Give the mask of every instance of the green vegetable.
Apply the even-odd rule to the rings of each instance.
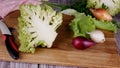
[[[90,8],[104,8],[105,9],[113,16],[120,12],[120,0],[87,0],[87,7]]]
[[[52,7],[59,9],[62,11],[66,9],[74,9],[79,12],[81,13],[85,13],[87,15],[92,15],[92,14],[89,9],[90,8],[85,7],[87,6],[87,0],[75,0],[74,3],[68,4],[63,5],[65,4],[61,4],[49,2],[44,1],[43,3],[47,4]]]
[[[91,32],[98,28],[98,29],[102,29],[112,31],[117,32],[117,28],[116,27],[113,23],[109,22],[102,21],[96,20],[97,19],[90,17],[92,16],[87,15],[87,16],[83,13],[77,13],[76,15],[75,13],[75,18],[71,21],[70,26],[70,27],[72,30],[74,34],[74,37],[81,36],[88,38],[89,38],[89,32]]]
[[[20,45],[19,50],[23,52],[30,52],[34,53],[35,51],[35,47],[39,46],[46,47],[46,45],[49,49],[51,47],[57,35],[56,29],[61,25],[62,21],[62,14],[53,10],[50,6],[46,5],[38,5],[40,4],[36,5],[29,4],[27,5],[22,5],[20,6],[20,10],[21,14],[19,18],[18,17],[19,25],[18,23],[19,28],[18,30],[19,36],[18,36],[20,41]]]
[[[117,27],[111,22],[101,21],[93,19],[94,21],[94,23],[97,29],[98,28],[100,29],[112,31],[116,33],[117,31]]]
[[[90,8],[85,7],[87,6],[87,0],[78,0],[80,1],[76,2],[69,7],[73,9],[74,9],[81,13],[85,13],[85,15],[92,15],[92,14],[89,9]]]
[[[60,12],[67,15],[73,15],[79,12],[75,11],[77,10],[71,9],[66,9]]]
[[[91,16],[87,16],[83,13],[78,13],[74,16],[76,17],[71,21],[70,26],[70,27],[73,31],[74,33],[74,37],[81,36],[88,38],[89,37],[87,33],[87,32],[91,32],[91,31],[95,30],[95,25],[93,21]]]
[[[119,30],[120,28],[120,23],[117,21],[113,20],[112,22]]]

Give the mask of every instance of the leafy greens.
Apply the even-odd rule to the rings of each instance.
[[[116,26],[110,22],[101,21],[97,20],[96,19],[91,17],[92,16],[87,15],[87,16],[83,13],[77,13],[76,15],[75,13],[75,18],[71,21],[70,26],[70,27],[73,31],[74,33],[74,37],[81,36],[88,38],[89,38],[89,34],[88,33],[93,31],[94,30],[98,28],[101,29],[103,29],[116,32],[117,30]]]

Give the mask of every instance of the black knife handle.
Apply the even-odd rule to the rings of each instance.
[[[16,45],[13,41],[13,39],[12,35],[10,35],[4,34],[3,36],[4,42],[5,40],[6,47],[11,57],[16,60],[17,59],[19,58],[19,53],[18,49]]]

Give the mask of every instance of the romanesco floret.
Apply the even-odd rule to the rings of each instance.
[[[39,45],[43,47],[48,47],[48,48],[52,47],[52,45],[57,35],[56,29],[61,25],[62,21],[62,13],[58,12],[57,12],[50,7],[51,6],[39,4],[37,5],[28,4],[26,5],[21,5],[20,7],[20,11],[21,15],[20,16],[18,19],[19,22],[18,27],[19,27],[18,30],[19,35],[18,37],[20,41],[20,45],[19,50],[23,52],[30,52],[34,53],[35,49],[35,47],[39,46]]]
[[[120,12],[120,0],[87,0],[87,7],[90,8],[104,8],[113,16],[114,16]]]

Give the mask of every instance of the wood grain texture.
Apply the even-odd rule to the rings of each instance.
[[[6,50],[4,50],[6,48],[3,46],[1,47],[0,48],[0,49],[3,48],[3,50],[5,51],[1,52],[0,55],[2,58],[4,59],[0,59],[0,60],[4,60],[2,61],[0,61],[0,68],[21,68],[19,67],[24,68],[36,68],[38,66],[38,68],[80,68],[75,66],[74,67],[70,66],[69,67],[67,66],[59,66],[54,64],[54,65],[43,64],[39,64],[39,66],[38,64],[24,63],[17,61],[13,62],[5,62],[8,61],[8,59],[5,58],[10,58],[9,55],[7,54],[3,54],[3,53],[7,53]],[[111,52],[116,55],[117,54],[116,51],[116,46],[115,48],[115,52],[114,49],[110,49],[111,50],[113,51],[109,51],[109,49],[110,48],[104,47],[103,46],[103,49],[100,49],[99,47],[95,47],[95,48],[99,48],[97,49],[100,50],[95,53],[100,52],[101,52],[102,55],[104,55],[105,53],[102,54],[102,51],[108,53],[108,55],[109,57],[114,58],[116,59],[111,59],[114,61],[112,62],[107,59],[106,58],[108,58],[103,56],[103,57],[101,57],[102,59],[104,57],[105,58],[103,60],[104,60],[103,64],[105,63],[105,61],[109,63],[110,61],[111,63],[112,64],[113,62],[113,65],[109,66],[107,66],[105,67],[112,68],[120,68],[119,64],[118,63],[120,62],[116,61],[118,58],[117,56],[117,59],[114,57],[111,56]],[[8,22],[10,22],[8,23],[7,24],[11,27],[14,26],[14,28],[18,28],[14,25],[16,25],[15,21],[16,22],[18,21],[14,18],[18,16],[17,15],[13,16],[11,16],[9,21],[5,21]],[[71,2],[69,1],[77,1],[75,0],[50,0],[50,1],[64,4],[69,3]],[[91,61],[94,62],[94,64],[95,64],[95,62],[103,62],[98,60],[94,60],[92,61],[92,60],[91,57],[87,57],[91,59]],[[84,61],[83,64],[85,64],[87,62],[88,64],[87,60],[88,61],[90,60],[83,58]],[[95,57],[92,55],[86,55],[87,56],[93,56],[92,58],[96,59],[95,58]],[[94,68],[93,67],[94,66],[95,66],[95,67],[99,64],[95,65],[92,66],[92,67],[88,67],[90,68]],[[2,54],[6,56],[9,56],[7,57],[3,58],[4,56],[1,55]],[[95,52],[97,50],[91,50],[93,51],[91,52]],[[114,39],[112,38],[108,38],[112,40]],[[0,44],[1,46],[1,43],[3,44],[3,42],[2,42],[0,42]],[[71,50],[68,49],[68,51],[72,52],[71,51]],[[107,48],[107,50],[103,50],[105,49],[104,48]],[[77,60],[79,60],[83,59],[81,58],[79,59]],[[104,66],[102,68],[105,66],[103,65],[101,64],[101,66]],[[11,25],[12,24],[8,24],[10,23],[14,23]],[[109,43],[105,44],[108,45],[109,45]],[[84,67],[88,68],[85,65]],[[64,50],[66,49],[60,48]],[[11,61],[11,59],[9,59],[9,61]],[[1,41],[2,41],[1,38],[0,40]],[[91,62],[88,63],[91,64]],[[115,63],[117,65],[114,65]],[[32,66],[32,67],[29,66],[33,65]],[[92,48],[93,49],[94,49],[94,47]],[[83,57],[84,57],[84,55],[82,56]],[[100,57],[99,55],[97,56]],[[117,35],[116,37],[118,37]],[[81,53],[79,54],[81,55]],[[14,61],[13,59],[12,61]],[[82,61],[80,62],[82,63]],[[119,42],[119,39],[118,40]],[[110,56],[109,55],[110,53]],[[86,62],[85,61],[86,59]],[[109,61],[106,61],[107,60]]]
[[[2,64],[2,65],[0,65],[0,68],[14,68],[14,65],[16,68],[18,68],[20,67],[23,68],[23,65],[25,66],[25,68],[27,67],[28,63],[14,63],[14,62],[5,62],[5,61],[0,61],[1,62],[0,64]],[[38,68],[77,68],[77,67],[67,67],[67,66],[54,66],[55,65],[39,64],[39,67]],[[30,65],[34,65],[35,67],[33,67],[33,68],[36,68],[37,65],[38,65],[38,64],[30,64]],[[52,0],[53,2],[57,1],[57,2],[62,0],[58,0],[58,1],[57,0]],[[6,67],[3,67],[3,66],[6,66]],[[29,66],[29,68],[32,68]],[[17,66],[15,64],[17,64]],[[66,2],[63,2],[66,3]],[[65,0],[64,0],[65,1]],[[67,1],[68,2],[68,1]]]
[[[84,67],[79,67],[73,66],[75,67],[71,66],[60,66],[56,65],[42,64],[36,64],[26,63],[16,62],[18,63],[14,62],[10,62],[4,61],[0,61],[0,68],[86,68]]]
[[[41,64],[40,63],[39,68],[84,68],[86,67],[82,67],[72,66],[65,66],[53,65],[45,64]]]
[[[113,33],[108,31],[104,31],[106,38],[106,42],[102,44],[97,44],[97,45],[92,47],[85,50],[78,50],[74,48],[71,44],[72,36],[73,36],[72,32],[68,27],[68,25],[70,21],[72,18],[73,17],[69,16],[64,15],[64,21],[62,25],[58,30],[59,35],[58,36],[55,41],[52,48],[48,49],[46,48],[37,48],[35,54],[24,53],[20,53],[20,58],[19,60],[15,60],[11,59],[11,58],[8,54],[4,45],[4,43],[0,37],[0,60],[8,61],[19,62],[35,63],[44,64],[61,65],[71,66],[75,66],[98,67],[104,67],[108,68],[117,67],[115,68],[120,67],[120,58],[119,58],[117,49],[115,41],[114,35]],[[17,28],[18,21],[17,23],[17,18],[19,15],[19,10],[8,15],[4,20],[4,21],[10,28],[14,28],[16,30],[12,31],[12,32],[15,38],[15,42],[18,43],[19,43],[19,40],[17,38],[17,32],[18,26]],[[0,32],[0,36],[1,38],[1,34]]]
[[[116,42],[118,49],[119,55],[120,53],[120,30],[119,28],[117,33],[115,33]],[[120,13],[118,14],[114,17],[114,20],[118,21],[119,25],[120,23]]]
[[[38,64],[34,64],[26,63],[20,63],[10,62],[10,68],[38,68]]]
[[[0,64],[0,68],[10,68],[10,63],[5,61],[1,61]]]

